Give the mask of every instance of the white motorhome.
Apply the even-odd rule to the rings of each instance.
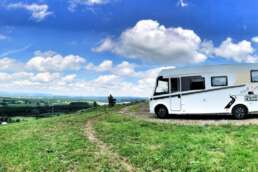
[[[164,118],[169,114],[231,114],[235,116],[235,118],[240,119],[244,118],[249,113],[253,113],[258,112],[258,64],[235,64],[233,65],[202,66],[185,68],[165,69],[160,72],[157,78],[153,96],[151,96],[149,105],[151,113],[155,113],[160,118]]]

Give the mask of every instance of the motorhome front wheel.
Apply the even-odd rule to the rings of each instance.
[[[235,106],[232,110],[232,115],[237,119],[243,119],[248,113],[248,109],[243,105],[239,105]]]
[[[158,118],[166,118],[168,115],[168,111],[166,107],[162,105],[160,105],[156,107],[155,111]]]

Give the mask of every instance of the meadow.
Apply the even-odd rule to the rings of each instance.
[[[208,125],[200,126],[186,126],[171,124],[162,124],[147,122],[137,118],[119,114],[119,110],[125,106],[121,105],[113,108],[101,107],[60,116],[25,121],[8,125],[0,126],[0,171],[129,171],[120,160],[125,161],[132,166],[131,171],[258,171],[258,125],[240,126],[225,125],[219,126]],[[102,144],[92,142],[93,139],[88,136],[85,129],[86,122],[91,122],[94,133]],[[121,159],[115,159],[105,152],[107,146],[107,150],[117,154]]]

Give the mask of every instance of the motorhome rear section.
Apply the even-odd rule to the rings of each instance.
[[[258,103],[257,99],[258,89],[258,64],[238,64],[234,65],[227,65],[207,66],[172,69],[165,69],[160,72],[156,80],[155,88],[153,94],[150,99],[150,113],[156,113],[158,117],[163,118],[170,114],[232,114],[239,119],[244,118],[249,113],[258,112]]]

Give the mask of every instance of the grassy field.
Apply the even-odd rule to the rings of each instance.
[[[7,125],[5,126],[0,126],[0,171],[111,171],[115,171],[121,167],[114,167],[108,160],[108,157],[97,157],[94,152],[98,151],[97,150],[96,146],[90,143],[84,136],[84,124],[87,119],[98,114],[95,110],[94,112],[90,112],[79,114],[75,114],[36,120]]]
[[[258,125],[242,126],[183,126],[167,124],[157,124],[141,121],[132,117],[130,118],[117,114],[116,110],[112,110],[96,109],[91,111],[55,117],[47,118],[12,124],[4,126],[0,126],[0,171],[125,171],[117,162],[110,162],[110,158],[102,154],[95,154],[99,151],[98,146],[90,142],[85,136],[84,129],[86,121],[97,116],[96,121],[93,126],[99,139],[110,146],[113,151],[128,159],[130,163],[140,171],[235,171],[258,171]]]
[[[241,127],[237,126],[183,126],[164,124],[149,123],[126,117],[122,117],[121,115],[112,115],[110,116],[102,116],[95,126],[99,137],[107,143],[113,146],[113,149],[123,156],[128,157],[131,162],[136,166],[146,171],[160,170],[167,171],[246,171],[258,171],[258,126],[245,126]]]

